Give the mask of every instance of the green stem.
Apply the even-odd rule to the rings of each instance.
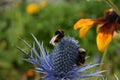
[[[116,13],[120,16],[120,11],[114,3],[110,0],[103,0],[105,1],[111,6]]]
[[[103,68],[105,61],[105,60],[107,56],[107,47],[103,53],[103,55],[100,63],[99,70],[101,71]],[[97,78],[94,79],[96,80],[100,80],[98,76]]]
[[[102,70],[103,69],[103,65],[105,62],[105,60],[107,56],[107,47],[104,52],[103,53],[103,54],[100,64],[99,70]]]

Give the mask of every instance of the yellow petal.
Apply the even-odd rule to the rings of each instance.
[[[96,31],[97,33],[102,26],[103,28],[104,23],[100,24],[98,24],[97,27]]]
[[[81,19],[74,24],[74,28],[75,30],[82,27],[86,27],[89,26],[87,27],[93,26],[94,22],[94,20],[90,19]]]
[[[103,52],[107,46],[108,46],[112,39],[113,35],[110,33],[106,33],[98,32],[97,38],[96,41],[97,39],[97,44],[99,51]]]
[[[79,34],[80,39],[81,38],[85,36],[87,32],[92,26],[90,24],[89,26],[85,26],[80,29]]]

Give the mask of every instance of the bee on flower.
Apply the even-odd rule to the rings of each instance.
[[[37,39],[34,35],[32,35],[35,41],[38,46],[39,50],[40,48],[40,52],[39,54],[35,47],[36,46],[32,46],[24,40],[22,38],[22,41],[33,51],[30,53],[18,47],[17,48],[25,54],[25,55],[29,57],[26,59],[25,60],[30,63],[38,67],[35,69],[34,69],[35,71],[40,73],[47,74],[41,79],[46,80],[74,80],[78,79],[91,77],[96,76],[101,76],[101,73],[105,72],[103,71],[98,71],[91,73],[87,74],[86,72],[87,70],[92,68],[100,64],[84,64],[85,52],[85,50],[81,48],[79,48],[78,43],[78,41],[68,36],[69,37],[63,37],[63,31],[56,31],[55,35],[52,39],[52,45],[55,42],[54,48],[51,54],[46,51],[45,50],[43,46]],[[81,63],[83,64],[85,65],[81,65]],[[77,65],[80,64],[79,66]]]
[[[105,10],[104,15],[104,17],[101,17],[97,19],[81,19],[74,24],[74,29],[77,30],[75,29],[80,29],[80,38],[84,37],[88,30],[94,26],[92,25],[97,25],[97,39],[96,37],[97,44],[99,51],[103,52],[105,49],[109,44],[112,40],[114,33],[114,32],[116,29],[120,30],[120,16],[117,14],[116,13],[113,9],[107,9],[109,10]]]

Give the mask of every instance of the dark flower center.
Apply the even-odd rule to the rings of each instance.
[[[118,22],[116,23],[120,22],[120,16],[118,14],[117,15],[115,11],[110,11],[112,12],[108,12],[105,17],[105,19],[106,19],[111,23]]]

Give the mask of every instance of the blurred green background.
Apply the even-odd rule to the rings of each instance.
[[[52,52],[53,46],[48,43],[56,30],[61,29],[65,31],[65,35],[73,37],[79,41],[80,47],[81,47],[87,50],[87,56],[91,56],[89,57],[91,58],[87,59],[86,63],[97,63],[102,56],[102,53],[99,52],[96,45],[96,27],[92,28],[87,34],[84,38],[80,39],[79,36],[79,30],[77,30],[77,31],[73,29],[73,24],[74,26],[75,22],[82,18],[95,18],[100,17],[104,15],[103,11],[110,8],[108,4],[107,4],[102,0],[47,0],[0,0],[0,80],[36,80],[36,75],[40,76],[29,70],[30,69],[35,67],[24,61],[23,60],[24,56],[21,52],[16,49],[16,46],[19,46],[25,49],[29,49],[17,38],[20,37],[26,40],[30,43],[34,42],[33,41],[31,34],[32,33],[35,35],[40,42],[44,41],[44,45],[50,52],[51,50]],[[113,40],[109,46],[108,49],[108,54],[106,60],[104,64],[104,69],[108,70],[105,75],[108,79],[109,80],[114,80],[114,75],[112,74],[116,74],[120,79],[120,32]],[[118,7],[120,10],[120,1],[116,0],[112,0]],[[89,79],[87,80],[96,80],[93,78]],[[32,4],[32,7],[29,6]]]

